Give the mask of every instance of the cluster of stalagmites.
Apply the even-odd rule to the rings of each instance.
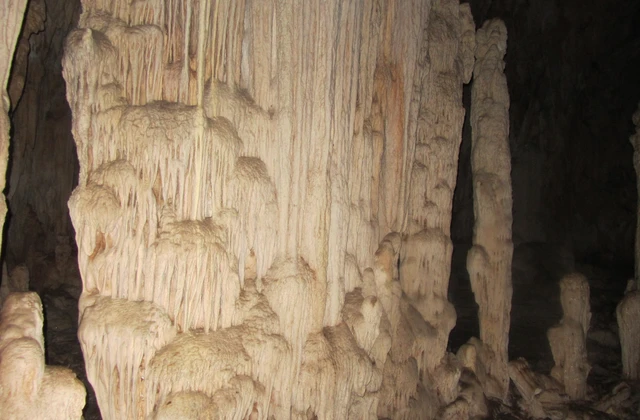
[[[508,93],[503,72],[507,33],[501,21],[490,21],[476,33],[469,7],[454,0],[385,2],[296,1],[226,2],[84,0],[78,29],[69,34],[63,65],[81,169],[79,184],[68,204],[76,232],[83,287],[79,336],[90,378],[104,419],[242,418],[267,419],[472,418],[488,414],[485,396],[506,399],[511,370],[506,355],[510,311],[511,197],[508,140]],[[452,248],[449,229],[463,119],[462,87],[474,74],[473,108],[476,229],[468,264],[480,310],[481,334],[453,355],[445,351],[457,315],[447,296]],[[556,351],[556,380],[579,399],[587,366],[573,364],[574,353]],[[569,304],[553,339],[584,345],[584,308]]]
[[[0,313],[0,419],[6,420],[55,419],[82,419],[82,410],[85,404],[85,388],[70,369],[56,366],[46,366],[43,333],[42,334],[43,321],[42,304],[37,294],[33,292],[13,293],[7,296]]]

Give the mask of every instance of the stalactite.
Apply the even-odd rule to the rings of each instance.
[[[496,380],[497,389],[487,389],[489,395],[503,399],[507,397],[509,381],[507,366],[512,287],[511,280],[511,265],[513,246],[511,237],[512,221],[511,167],[508,136],[509,128],[509,97],[504,69],[507,33],[503,21],[492,20],[485,23],[476,33],[476,57],[471,104],[472,152],[471,160],[473,175],[475,220],[473,246],[468,254],[467,265],[474,294],[479,307],[480,338],[486,347],[484,363],[490,376]]]

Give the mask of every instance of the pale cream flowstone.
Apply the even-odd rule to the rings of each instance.
[[[156,351],[169,342],[177,334],[167,314],[150,302],[136,302],[93,295],[84,295],[81,302],[82,312],[78,336],[85,359],[87,376],[94,388],[102,416],[106,418],[144,418],[146,414],[145,386],[150,362]],[[104,372],[104,366],[118,366]]]
[[[508,344],[512,290],[511,275],[511,266],[513,250],[512,235],[512,214],[511,169],[509,145],[509,97],[503,61],[507,44],[507,34],[505,24],[499,20],[489,20],[476,33],[476,59],[473,76],[471,108],[472,146],[471,166],[472,164],[475,224],[472,247],[467,258],[467,266],[475,299],[479,306],[480,339],[485,347],[483,364],[486,368],[487,377],[491,378],[495,386],[484,387],[488,396],[505,399],[508,393],[509,377],[507,368],[508,358]]]
[[[223,1],[150,0],[146,2],[83,0],[79,28],[68,35],[63,65],[80,165],[79,185],[69,201],[84,289],[80,304],[80,335],[88,372],[104,419],[191,417],[215,412],[220,418],[335,419],[435,419],[446,405],[449,413],[478,413],[482,404],[475,391],[459,396],[462,368],[454,356],[445,354],[448,336],[455,323],[455,311],[446,298],[452,249],[449,229],[463,119],[462,87],[471,77],[476,36],[469,7],[454,0],[372,1],[307,0]]]
[[[13,293],[8,296],[0,313],[0,420],[27,420],[36,419],[51,420],[60,419],[64,420],[81,419],[85,401],[86,391],[82,383],[70,369],[45,365],[42,304],[37,294],[33,292]]]
[[[565,276],[560,282],[561,301],[563,312],[563,317],[559,324],[548,330],[547,334],[555,364],[550,375],[564,385],[564,390],[571,399],[585,399],[587,392],[587,378],[590,371],[590,367],[587,358],[586,340],[591,318],[590,305],[590,291],[587,279],[582,274],[575,273]]]

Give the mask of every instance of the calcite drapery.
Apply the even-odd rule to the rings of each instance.
[[[495,380],[497,387],[489,386],[484,390],[490,395],[504,399],[508,392],[509,377],[507,363],[512,288],[511,277],[511,265],[513,250],[512,233],[512,198],[510,172],[511,168],[509,145],[509,98],[503,60],[506,50],[507,33],[504,23],[499,20],[489,20],[476,33],[476,58],[472,88],[471,111],[472,141],[472,163],[475,223],[473,245],[468,254],[467,263],[471,284],[479,310],[480,338],[485,348],[487,375]]]
[[[80,339],[104,418],[171,417],[179,408],[191,406],[226,417],[279,418],[431,418],[457,398],[460,370],[453,356],[445,356],[448,335],[456,315],[446,298],[451,248],[449,224],[464,111],[461,102],[462,85],[469,80],[473,62],[474,28],[469,7],[454,0],[386,2],[360,1],[202,1],[158,0],[142,2],[85,0],[78,30],[69,34],[63,63],[80,164],[80,180],[68,206],[76,230],[83,286]]]

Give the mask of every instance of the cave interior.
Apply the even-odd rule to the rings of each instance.
[[[69,368],[85,386],[84,419],[164,418],[339,419],[379,418],[632,419],[640,417],[640,385],[623,360],[640,365],[640,342],[633,357],[620,323],[620,302],[634,293],[638,201],[633,134],[640,129],[640,76],[640,1],[518,0],[353,0],[225,0],[14,0],[0,7],[0,16],[14,13],[15,51],[7,41],[6,100],[8,155],[4,193],[8,209],[2,237],[0,300],[10,292],[36,292],[42,304],[45,363]],[[551,334],[575,322],[582,338],[571,364],[585,376],[575,391],[566,366],[561,374]],[[1,380],[9,370],[3,344],[12,333],[0,326],[0,419],[23,418],[8,401],[18,399]],[[583,320],[568,319],[577,296],[586,297]],[[548,387],[527,392],[514,378],[519,374]],[[183,365],[170,357],[188,359],[189,350],[214,363]],[[472,262],[477,247],[484,250],[485,265]],[[481,139],[503,136],[504,144],[497,146]],[[490,331],[482,323],[508,324]]]

